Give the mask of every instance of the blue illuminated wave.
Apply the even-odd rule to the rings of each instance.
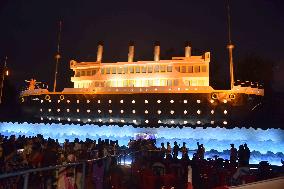
[[[268,161],[274,165],[281,165],[281,158],[284,159],[284,130],[278,129],[269,129],[265,130],[249,128],[251,129],[239,128],[230,129],[220,128],[185,128],[166,128],[162,127],[158,128],[136,128],[127,125],[123,127],[115,126],[107,126],[87,125],[81,126],[72,124],[68,125],[56,124],[48,124],[8,123],[0,123],[0,132],[5,135],[12,135],[10,134],[32,136],[38,134],[42,134],[46,139],[47,137],[58,139],[62,144],[66,138],[67,139],[72,140],[76,138],[83,140],[87,138],[94,139],[102,138],[103,139],[108,138],[112,140],[118,140],[120,145],[127,145],[130,139],[133,139],[135,133],[154,133],[157,139],[157,145],[159,146],[161,142],[170,142],[172,146],[175,140],[182,146],[182,142],[186,142],[189,149],[193,150],[190,155],[193,153],[196,148],[196,141],[203,143],[206,149],[206,157],[209,158],[214,156],[212,155],[219,155],[219,156],[227,159],[229,156],[229,149],[232,142],[237,147],[241,144],[247,143],[251,151],[251,163],[257,163],[261,161]]]

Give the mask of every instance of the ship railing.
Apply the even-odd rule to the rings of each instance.
[[[34,189],[32,188],[40,189],[47,188],[47,186],[52,186],[53,189],[55,185],[57,189],[60,188],[60,180],[64,179],[62,183],[66,186],[66,179],[70,181],[69,184],[75,188],[75,184],[79,184],[76,186],[81,189],[88,188],[86,182],[86,177],[92,177],[92,175],[88,175],[93,166],[100,161],[106,162],[114,157],[116,160],[118,165],[122,165],[126,166],[129,158],[132,164],[135,154],[142,152],[140,151],[136,151],[128,152],[128,150],[119,150],[120,153],[117,155],[108,155],[104,157],[100,158],[91,159],[77,162],[38,168],[34,168],[15,172],[11,172],[2,174],[0,174],[0,189],[13,188]],[[81,182],[76,182],[79,176]],[[34,182],[37,182],[37,185],[35,186]],[[80,174],[78,177],[78,173]]]

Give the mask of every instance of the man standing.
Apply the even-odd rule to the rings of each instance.
[[[231,145],[230,154],[230,163],[236,163],[237,158],[238,154],[238,152],[236,148],[235,149],[234,144],[229,144]]]

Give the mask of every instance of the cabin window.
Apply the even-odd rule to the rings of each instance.
[[[129,69],[129,73],[134,73],[134,69],[133,66],[130,66]]]
[[[138,73],[140,73],[140,66],[136,66],[135,68],[135,72]]]
[[[81,76],[85,76],[85,71],[81,71]]]
[[[134,86],[134,81],[133,80],[129,80],[129,86],[132,87]]]
[[[146,72],[147,67],[146,66],[142,66],[141,69],[142,74],[143,73],[147,73]]]
[[[128,67],[124,67],[124,73],[127,74],[128,74]]]
[[[89,69],[87,72],[87,76],[91,76],[91,71]]]
[[[159,65],[155,65],[154,68],[154,72],[157,73],[159,72]]]
[[[204,80],[198,80],[198,86],[204,86]]]
[[[160,86],[166,86],[167,82],[167,80],[165,79],[161,79],[160,84]]]
[[[180,66],[175,66],[175,70],[178,72],[180,72]]]
[[[148,86],[153,86],[153,80],[148,80]]]
[[[166,66],[165,65],[161,65],[160,68],[161,72],[165,72],[166,70]]]
[[[95,87],[99,87],[100,86],[100,82],[96,81],[95,83]]]
[[[185,80],[184,82],[185,86],[190,86],[190,80]]]
[[[147,66],[148,68],[148,73],[152,73],[153,72],[153,68],[152,65]]]
[[[106,74],[110,74],[110,67],[107,67],[106,70]]]
[[[195,73],[199,73],[200,71],[200,66],[194,66],[194,71]]]
[[[75,71],[75,77],[80,77],[80,71]]]
[[[110,87],[111,85],[111,81],[107,81],[106,83],[106,87]]]
[[[206,72],[206,66],[202,66],[202,72]]]
[[[186,66],[181,66],[181,73],[186,73]]]
[[[112,67],[112,68],[111,71],[112,69],[112,74],[116,74],[116,67]]]
[[[105,74],[105,68],[101,68],[101,74]]]
[[[123,67],[119,67],[118,66],[117,71],[118,74],[122,74],[123,69],[121,68]]]
[[[95,75],[97,71],[98,70],[93,69],[92,72],[91,76],[92,75]]]
[[[178,79],[175,79],[174,82],[174,86],[178,86]]]
[[[148,85],[148,80],[142,80],[142,87],[147,87]]]
[[[172,80],[167,80],[167,86],[172,86]]]
[[[160,80],[159,79],[155,79],[154,82],[154,86],[160,86]]]
[[[188,66],[188,73],[193,73],[193,66]]]
[[[123,87],[128,87],[128,80],[123,80]]]
[[[172,67],[173,66],[169,65],[167,67],[167,72],[172,72]]]

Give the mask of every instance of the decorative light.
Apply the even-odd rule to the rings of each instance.
[[[212,99],[211,98],[210,103],[214,103],[214,100]]]
[[[99,100],[96,102],[99,104],[102,102]]]
[[[214,114],[214,110],[211,110],[211,114]]]
[[[227,103],[227,100],[225,98],[223,102],[226,103]]]
[[[66,109],[67,112],[70,112],[70,109]]]
[[[110,122],[113,122],[113,119],[110,119]]]
[[[50,103],[53,101],[49,100],[49,104]]]
[[[201,120],[200,122],[198,119],[197,124],[201,124]]]
[[[224,114],[227,114],[228,113],[227,110],[224,110]]]
[[[99,119],[99,122],[102,122],[102,119]]]
[[[125,102],[122,100],[120,100],[121,105],[123,103]]]
[[[70,103],[70,100],[67,100],[67,103]]]
[[[40,109],[40,113],[41,112],[44,110]]]
[[[77,119],[77,121],[80,121],[80,119]]]
[[[81,101],[77,100],[77,104],[78,103]]]
[[[174,114],[174,110],[171,110],[170,113],[173,114]]]
[[[41,100],[41,103],[43,103],[43,100]]]
[[[132,104],[136,103],[135,102],[135,100],[132,100]]]
[[[148,100],[145,100],[145,104],[149,103],[148,102]]]
[[[124,114],[124,110],[120,110],[121,115],[123,112]]]
[[[132,113],[135,114],[137,112],[134,110],[132,110]]]
[[[185,100],[183,101],[185,105],[188,101],[186,100]]]
[[[56,101],[59,103],[60,103],[60,100]]]
[[[184,124],[187,124],[187,121],[184,121]]]
[[[157,103],[161,103],[161,100],[157,100]]]
[[[78,110],[77,108],[77,112],[80,112],[79,108]]]
[[[174,120],[171,120],[170,123],[173,124],[174,124]]]
[[[133,123],[136,123],[136,120],[133,120]]]
[[[174,103],[174,100],[171,100],[170,103]]]
[[[48,119],[51,120],[51,118]]]
[[[87,100],[87,103],[90,103],[90,100]]]
[[[148,110],[145,110],[145,114],[148,114]]]
[[[91,119],[88,119],[88,122],[91,122]]]
[[[51,112],[51,109],[48,109],[49,112]]]
[[[112,103],[112,100],[107,101],[110,103]]]
[[[62,119],[58,118],[58,122],[59,121]]]
[[[197,110],[197,114],[201,114],[201,111],[199,110]]]
[[[197,100],[197,103],[201,103],[201,100]]]
[[[178,88],[178,91],[180,91],[180,88]]]
[[[227,125],[227,121],[223,121],[223,124],[226,125]]]
[[[60,112],[60,109],[57,109],[57,112]]]
[[[112,110],[109,110],[109,113],[112,113]]]
[[[88,108],[87,113],[90,113],[90,110]]]
[[[41,117],[41,120],[43,120],[43,117]]]
[[[67,118],[67,121],[70,121],[70,118]]]
[[[121,122],[124,123],[125,122],[122,118]]]
[[[162,124],[161,120],[158,120],[159,125],[161,122]]]
[[[157,91],[157,88],[153,89],[156,91]]]
[[[157,113],[160,114],[161,114],[161,110],[158,110]]]
[[[187,110],[184,110],[184,114],[187,114]]]
[[[101,113],[101,110],[98,110],[98,113]]]
[[[147,120],[145,120],[145,123],[149,123],[149,121]]]
[[[209,122],[212,124],[214,124],[214,121]]]

